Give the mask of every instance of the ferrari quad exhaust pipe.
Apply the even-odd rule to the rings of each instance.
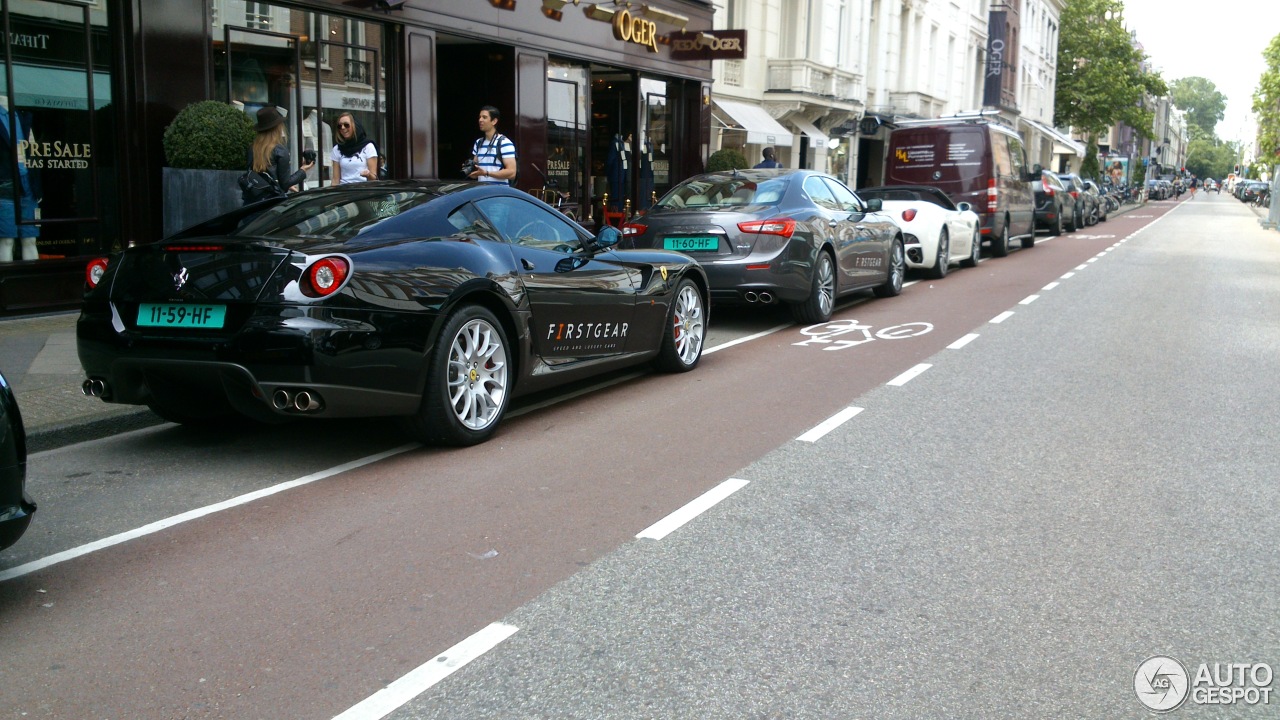
[[[748,291],[743,294],[744,300],[749,303],[757,303],[770,304],[774,302],[774,298],[770,292],[760,292]]]
[[[83,395],[91,397],[103,397],[106,393],[107,387],[105,381],[99,379],[91,378],[84,381],[81,388]]]
[[[276,410],[303,413],[316,411],[322,407],[322,400],[318,393],[305,389],[300,390],[280,389],[273,392],[272,403]]]

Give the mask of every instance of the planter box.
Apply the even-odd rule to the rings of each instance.
[[[163,172],[163,236],[167,237],[183,229],[241,207],[241,193],[237,180],[244,170],[205,170],[172,168],[164,167]]]

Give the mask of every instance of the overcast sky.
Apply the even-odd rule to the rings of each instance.
[[[1229,99],[1225,117],[1217,127],[1217,135],[1224,139],[1253,139],[1252,129],[1246,129],[1246,122],[1251,115],[1252,97],[1265,66],[1261,54],[1273,38],[1280,33],[1280,0],[1124,0],[1126,26],[1136,32],[1138,40],[1166,81],[1195,76],[1208,78]]]

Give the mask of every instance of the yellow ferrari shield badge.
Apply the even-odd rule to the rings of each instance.
[[[659,270],[664,281],[665,282],[668,278],[668,272],[666,266],[660,266]]]

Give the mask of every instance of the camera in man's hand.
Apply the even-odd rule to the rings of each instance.
[[[308,149],[301,152],[302,164],[307,164],[314,163],[317,158],[317,152],[314,150]]]
[[[461,165],[461,171],[464,177],[468,177],[477,170],[477,165],[474,159],[468,159]]]

